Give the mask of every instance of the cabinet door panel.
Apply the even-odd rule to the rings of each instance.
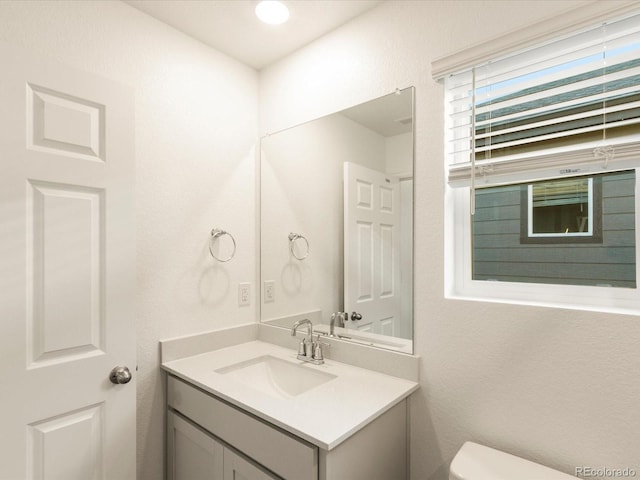
[[[273,476],[267,473],[247,460],[238,455],[230,449],[224,449],[224,480],[276,480],[280,477]]]
[[[168,405],[204,429],[269,470],[283,478],[295,480],[318,480],[318,448],[310,443],[302,441],[247,414],[243,411],[226,403],[215,397],[197,389],[181,380],[169,376],[167,386]]]
[[[224,447],[213,438],[192,425],[169,410],[167,423],[168,476],[168,480],[224,480]]]

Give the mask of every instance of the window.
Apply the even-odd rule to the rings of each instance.
[[[472,280],[481,281],[636,288],[635,256],[635,171],[631,170],[568,180],[548,181],[517,185],[506,185],[476,190],[476,211],[472,221]],[[542,231],[531,236],[531,210],[534,211],[533,226],[537,216],[542,217],[539,226]],[[567,187],[576,187],[583,192],[568,194]],[[595,216],[598,220],[590,231],[587,225]],[[536,200],[531,204],[532,195],[537,195],[541,206],[535,207]],[[544,211],[536,214],[538,208]]]
[[[548,244],[569,243],[602,243],[602,175],[555,180],[548,180],[529,184],[522,187],[521,204],[521,243],[544,243]]]
[[[528,222],[527,234],[528,238],[560,238],[586,236],[593,236],[593,211],[593,178],[579,178],[566,180],[554,180],[529,184],[527,188],[527,214]]]
[[[444,78],[447,137],[447,161],[449,206],[447,236],[451,240],[447,255],[449,296],[544,304],[639,313],[640,307],[637,297],[637,191],[640,162],[640,13],[621,18],[456,72],[451,72]]]

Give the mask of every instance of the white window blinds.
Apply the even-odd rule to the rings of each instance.
[[[485,63],[445,78],[449,169],[449,183],[454,186],[506,183],[522,178],[523,172],[535,172],[533,178],[538,179],[590,172],[612,167],[627,168],[640,165],[640,13],[623,19],[608,22],[530,49]]]

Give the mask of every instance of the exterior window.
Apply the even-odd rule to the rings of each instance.
[[[527,189],[528,211],[528,237],[536,237],[540,238],[593,236],[593,178],[579,178],[577,179],[548,181],[529,184]]]
[[[449,66],[438,70],[445,87],[447,188],[445,293],[449,297],[634,313],[640,313],[637,290],[639,257],[636,247],[640,222],[636,208],[638,201],[640,152],[640,13],[636,12],[627,16],[595,24],[580,31],[489,59],[479,54],[479,63],[461,63],[459,54],[435,64]]]
[[[581,285],[636,288],[635,171],[623,171],[585,178],[486,188],[476,190],[476,211],[473,217],[473,280],[566,285]],[[587,232],[589,220],[593,220],[593,211],[600,217],[597,238]],[[532,209],[534,214],[543,217],[538,224],[526,220]],[[529,237],[529,225],[540,226],[538,236]],[[570,197],[566,191],[570,185],[584,191]],[[541,208],[543,212],[535,213],[536,208]],[[594,203],[600,203],[599,208],[594,208]]]
[[[570,243],[602,243],[602,175],[596,176],[538,182],[522,186],[521,191],[521,243],[545,243],[549,244]]]

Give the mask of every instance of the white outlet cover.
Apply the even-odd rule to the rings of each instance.
[[[275,298],[275,282],[273,281],[265,281],[264,284],[264,296],[263,294],[264,300],[263,298],[264,303],[269,303],[274,302]]]
[[[250,283],[240,283],[238,286],[238,306],[246,306],[250,305]]]

